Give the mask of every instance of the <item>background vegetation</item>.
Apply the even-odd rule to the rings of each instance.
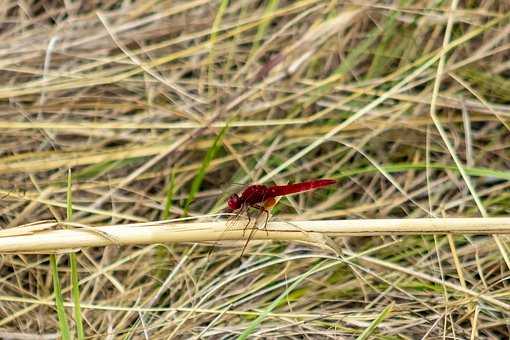
[[[342,1],[338,0],[270,1],[131,1],[4,1],[1,7],[0,85],[0,223],[3,229],[48,219],[69,220],[91,225],[122,224],[221,212],[228,192],[240,190],[238,184],[294,182],[317,178],[338,178],[339,186],[283,199],[273,212],[279,220],[310,219],[502,216],[510,214],[510,4],[506,1]],[[502,338],[510,335],[509,237],[431,235],[336,238],[341,257],[321,248],[290,242],[253,242],[240,258],[241,243],[219,247],[191,244],[90,248],[72,254],[3,254],[0,265],[0,338],[55,338],[59,336],[82,338],[192,338],[275,337],[412,339],[419,338]]]

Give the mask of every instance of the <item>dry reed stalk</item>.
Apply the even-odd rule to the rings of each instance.
[[[14,253],[51,252],[84,247],[116,245],[219,241],[220,240],[244,240],[250,235],[241,228],[225,230],[225,221],[212,222],[177,223],[165,221],[92,227],[74,223],[61,223],[50,221],[41,222],[0,231],[0,253]],[[267,233],[261,229],[254,233],[253,240],[279,240],[324,243],[324,236],[355,236],[441,234],[510,234],[510,217],[496,217],[492,218],[451,218],[391,219],[300,221],[285,222],[277,221],[268,223]]]

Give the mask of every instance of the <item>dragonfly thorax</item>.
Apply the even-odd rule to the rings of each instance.
[[[262,185],[251,185],[244,190],[240,195],[235,194],[231,195],[227,202],[228,207],[232,210],[236,210],[239,209],[245,205],[252,206],[256,204],[263,203],[264,200],[268,198],[268,190],[266,186]]]
[[[242,192],[240,199],[242,204],[252,205],[262,203],[267,197],[268,196],[267,187],[263,185],[252,185],[248,187]]]

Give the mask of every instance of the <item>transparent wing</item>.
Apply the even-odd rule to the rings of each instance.
[[[263,204],[251,206],[246,205],[237,210],[234,215],[230,216],[226,223],[226,227],[218,241],[214,243],[209,255],[211,254],[223,237],[224,233],[233,230],[243,230],[243,238],[248,232],[248,236],[241,252],[241,256],[243,255],[248,245],[257,231],[268,233],[267,224],[271,217],[271,209],[277,204],[279,197],[275,198],[270,198],[263,202]]]
[[[234,230],[242,230],[246,231],[251,219],[247,212],[248,206],[243,206],[232,214],[227,220],[225,225],[225,229],[220,235],[217,241],[214,242],[208,254],[208,258],[215,250],[222,241],[224,235],[228,232]]]

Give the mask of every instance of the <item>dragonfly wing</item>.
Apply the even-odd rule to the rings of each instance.
[[[244,231],[249,223],[243,218],[247,213],[247,206],[243,206],[234,213],[236,214],[231,215],[227,220],[225,224],[225,229],[220,235],[217,241],[214,242],[211,249],[208,254],[208,258],[210,256],[222,240],[224,235],[229,231],[243,228]]]

